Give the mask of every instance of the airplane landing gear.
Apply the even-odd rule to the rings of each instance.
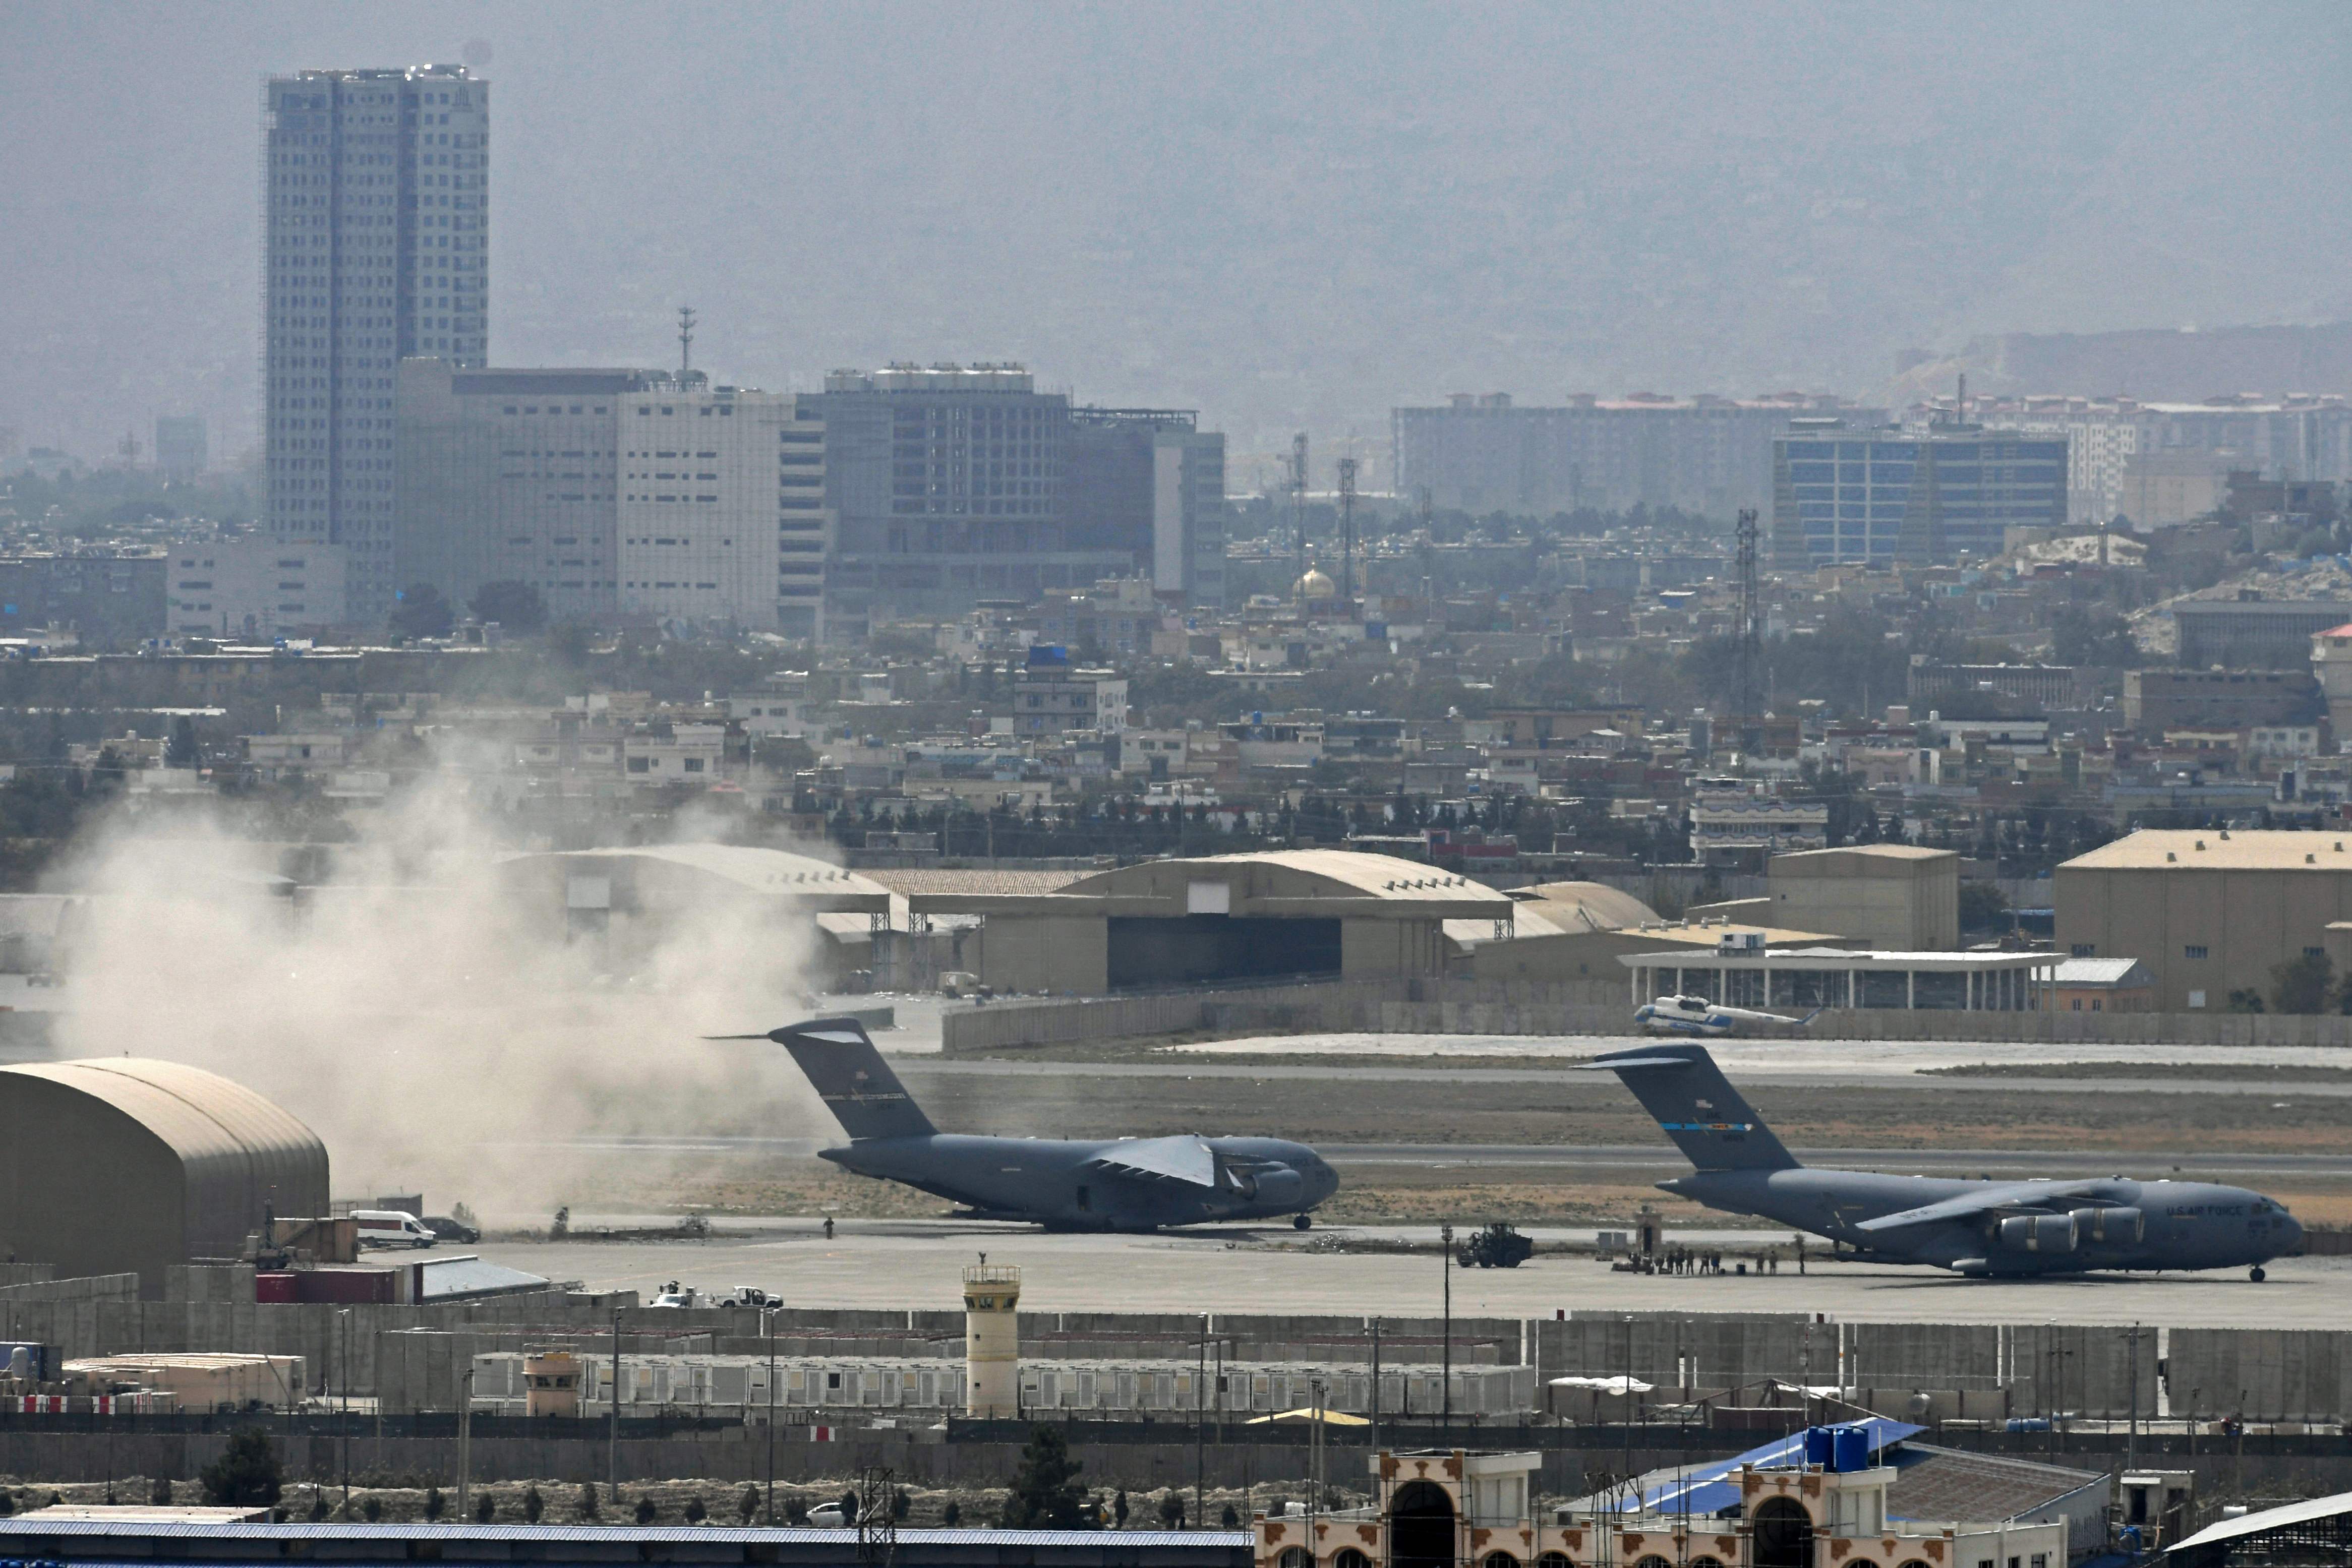
[[[1309,1228],[1311,1224],[1310,1217],[1307,1214],[1301,1213],[1295,1216],[1292,1222],[1295,1228],[1302,1231]]]
[[[2251,1268],[2249,1278],[2252,1282],[2260,1283],[2264,1281],[2266,1278],[2265,1270],[2260,1265]]]

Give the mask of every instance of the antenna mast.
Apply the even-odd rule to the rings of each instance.
[[[1759,580],[1759,528],[1757,509],[1745,507],[1738,512],[1735,532],[1738,604],[1736,632],[1734,710],[1735,728],[1743,755],[1751,751],[1761,742],[1759,687],[1762,664]]]
[[[678,323],[677,337],[680,346],[680,371],[682,380],[690,372],[690,352],[697,313],[691,306],[681,306],[677,312]]]
[[[1289,463],[1289,480],[1297,563],[1296,582],[1302,584],[1308,568],[1306,505],[1307,479],[1307,435],[1299,432],[1294,437]],[[1303,595],[1303,587],[1297,591]]]
[[[1342,567],[1339,583],[1339,597],[1342,607],[1352,606],[1356,600],[1354,561],[1356,540],[1353,509],[1356,495],[1357,460],[1350,455],[1339,459],[1337,465],[1341,536]]]

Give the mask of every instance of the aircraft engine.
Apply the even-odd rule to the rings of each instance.
[[[2072,1252],[2077,1244],[2077,1228],[2074,1214],[2009,1216],[2000,1221],[2000,1240],[2003,1247],[2018,1250],[2050,1253]]]
[[[2079,1209],[2073,1212],[2078,1234],[2083,1239],[2098,1244],[2138,1244],[2145,1237],[2145,1213],[2137,1207],[2112,1207]]]
[[[1254,1202],[1276,1205],[1297,1201],[1303,1197],[1305,1182],[1299,1172],[1288,1166],[1276,1164],[1260,1166],[1251,1174],[1247,1193]]]

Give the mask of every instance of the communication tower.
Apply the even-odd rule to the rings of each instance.
[[[1735,533],[1738,601],[1734,673],[1734,727],[1743,755],[1753,751],[1760,741],[1760,683],[1762,674],[1758,513],[1753,507],[1738,511]]]
[[[1307,435],[1299,432],[1294,437],[1288,465],[1288,485],[1291,494],[1291,507],[1297,565],[1294,580],[1303,582],[1308,568],[1306,497],[1307,485]]]
[[[690,351],[697,313],[691,306],[681,306],[677,310],[678,323],[677,336],[681,351],[681,380],[690,371]]]
[[[1344,606],[1352,605],[1356,600],[1354,560],[1357,544],[1353,517],[1358,465],[1354,456],[1341,457],[1337,464],[1341,539],[1341,570],[1339,584],[1340,603]]]

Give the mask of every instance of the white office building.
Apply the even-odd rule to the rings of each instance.
[[[620,402],[617,465],[620,611],[687,626],[734,626],[821,638],[826,561],[833,537],[832,513],[824,504],[825,429],[820,399],[709,384],[696,372],[633,392]]]

